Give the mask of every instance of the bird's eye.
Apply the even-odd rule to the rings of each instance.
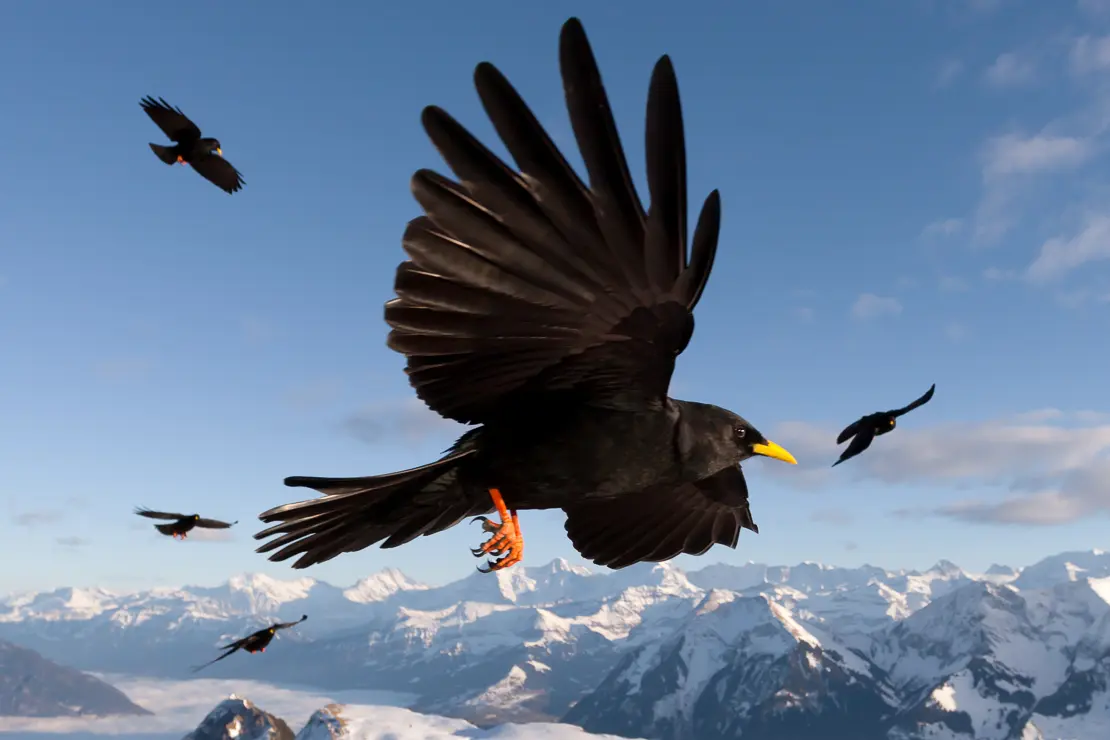
[[[740,440],[745,438],[746,434],[746,429],[742,428],[743,427],[739,427],[735,429],[734,428],[734,432],[736,439]]]

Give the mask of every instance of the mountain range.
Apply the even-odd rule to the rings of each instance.
[[[265,655],[234,655],[205,674],[314,685],[325,689],[389,689],[418,695],[414,709],[459,717],[481,725],[562,719],[596,732],[670,740],[838,740],[1038,740],[1103,740],[1110,735],[1110,554],[1096,551],[1062,553],[1021,569],[995,565],[984,573],[969,573],[946,560],[923,572],[801,563],[797,566],[713,565],[687,573],[665,562],[600,573],[559,560],[542,567],[512,569],[432,587],[388,569],[345,589],[309,578],[286,580],[246,574],[217,587],[188,587],[124,593],[74,588],[10,595],[0,601],[0,637],[89,671],[179,677],[217,645],[272,621],[311,615],[305,624],[282,635]]]
[[[150,712],[132,702],[122,692],[98,678],[47,660],[35,651],[0,640],[0,716],[39,717],[144,715]]]

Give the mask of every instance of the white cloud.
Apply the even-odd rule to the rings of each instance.
[[[612,735],[591,735],[577,726],[553,723],[506,724],[483,730],[465,720],[415,712],[403,706],[415,700],[416,696],[384,691],[349,690],[335,691],[280,688],[260,681],[199,679],[188,681],[149,679],[122,679],[108,675],[102,677],[125,693],[133,701],[155,713],[149,716],[96,718],[92,717],[45,718],[0,716],[0,733],[15,732],[21,737],[39,733],[113,736],[120,735],[148,738],[180,738],[183,733],[192,731],[216,705],[233,693],[248,700],[258,708],[282,719],[294,730],[302,728],[313,712],[335,703],[350,736],[364,740],[453,740],[465,738],[475,740],[622,740]]]
[[[884,297],[869,293],[864,293],[859,296],[853,305],[851,311],[852,316],[858,319],[864,320],[877,318],[883,316],[896,316],[902,313],[903,307],[899,301],[890,297]]]
[[[981,153],[982,165],[983,193],[974,215],[973,240],[978,245],[988,245],[997,242],[1015,225],[1018,215],[1014,206],[1029,184],[1030,178],[1072,170],[1087,162],[1095,153],[1094,141],[1090,138],[1042,133],[1027,137],[1011,133],[989,138]]]
[[[1078,73],[1090,73],[1110,69],[1110,35],[1099,37],[1085,35],[1076,39],[1072,45],[1070,58],[1073,70]]]
[[[988,523],[1060,524],[1098,512],[1110,512],[1110,427],[1104,412],[1064,412],[1054,409],[1042,409],[980,423],[954,423],[902,429],[875,441],[871,448],[834,471],[827,469],[839,454],[835,439],[838,429],[797,422],[779,425],[772,437],[796,454],[799,478],[768,465],[767,472],[798,488],[825,486],[848,475],[855,479],[874,480],[887,484],[920,484],[950,488],[962,485],[997,487],[1009,493],[999,500],[964,501],[932,509],[932,514]]]
[[[1106,14],[1110,14],[1110,0],[1078,0],[1077,4],[1080,11],[1087,14],[1096,16]]]
[[[853,523],[855,519],[853,515],[845,509],[835,508],[816,509],[809,515],[809,520],[816,523],[830,524],[836,526],[847,526]]]
[[[1043,244],[1037,257],[1026,270],[1026,275],[1029,280],[1041,283],[1057,278],[1089,262],[1110,259],[1110,216],[1098,214],[1088,217],[1082,229],[1069,238],[1057,237],[1050,239]]]
[[[1026,84],[1034,80],[1036,75],[1036,64],[1029,56],[1012,52],[1008,52],[999,55],[996,59],[984,72],[984,78],[987,83],[996,87],[1014,87]]]
[[[950,237],[959,233],[963,230],[964,224],[963,220],[959,218],[948,218],[932,222],[924,228],[922,234],[927,237],[931,236]]]
[[[1037,174],[1071,169],[1085,163],[1095,151],[1090,140],[1071,136],[1055,136],[1043,134],[1026,137],[1015,134],[1005,134],[988,140],[984,155],[984,177],[989,179],[1012,175]]]

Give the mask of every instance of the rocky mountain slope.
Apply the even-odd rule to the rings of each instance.
[[[96,677],[63,666],[46,659],[37,652],[0,640],[0,715],[27,717],[100,716],[150,714],[145,709],[133,703],[120,691]]]
[[[379,573],[346,590],[308,578],[283,581],[256,575],[238,577],[221,586],[126,593],[73,589],[14,595],[0,601],[0,635],[68,659],[87,670],[179,676],[214,644],[272,620],[312,615],[302,628],[283,636],[266,655],[236,656],[214,666],[211,674],[313,684],[327,688],[376,688],[418,693],[417,709],[463,717],[479,724],[566,718],[591,730],[680,740],[686,738],[913,740],[920,738],[1102,738],[1110,686],[1110,554],[1093,551],[1060,554],[1023,569],[998,566],[974,575],[945,560],[925,572],[892,571],[871,566],[847,570],[808,562],[796,566],[714,565],[688,574],[669,564],[635,566],[621,571],[596,573],[564,562],[470,577],[437,588],[413,582],[395,570]]]

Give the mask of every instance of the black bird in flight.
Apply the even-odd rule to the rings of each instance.
[[[862,417],[844,429],[837,438],[837,444],[842,444],[851,438],[851,443],[842,453],[839,459],[833,463],[833,467],[861,453],[870,446],[875,437],[888,433],[896,427],[896,419],[901,416],[927,403],[933,396],[935,389],[934,383],[927,392],[909,405],[899,409],[875,413]]]
[[[220,647],[217,649],[227,651],[212,660],[191,670],[197,672],[206,667],[227,657],[231,654],[241,649],[253,654],[257,652],[264,653],[266,648],[276,635],[277,630],[290,628],[306,620],[308,615],[303,615],[299,620],[286,623],[276,623],[239,640]]]
[[[202,176],[229,194],[240,190],[245,183],[240,172],[223,157],[220,142],[213,137],[201,137],[201,130],[179,108],[171,107],[164,99],[147,96],[139,103],[142,108],[175,145],[171,147],[150,143],[151,150],[167,165],[188,163]]]
[[[141,516],[154,519],[172,520],[169,524],[154,524],[155,529],[164,535],[171,536],[176,539],[186,539],[188,532],[195,528],[218,529],[228,529],[238,521],[229,523],[217,520],[203,518],[196,514],[189,515],[177,513],[160,512],[138,507],[134,513]]]
[[[741,462],[757,454],[793,463],[795,459],[739,415],[719,407],[667,397],[676,357],[686,348],[694,328],[693,312],[711,271],[721,222],[718,192],[706,198],[687,253],[686,173],[682,116],[674,69],[665,55],[655,65],[647,101],[647,179],[652,202],[646,212],[634,188],[592,50],[580,22],[573,17],[561,28],[560,63],[569,115],[591,183],[584,185],[507,79],[488,61],[478,65],[473,76],[482,104],[520,171],[514,171],[442,109],[428,106],[421,115],[424,128],[461,183],[424,169],[414,173],[410,188],[426,214],[410,222],[401,242],[410,259],[398,266],[394,299],[384,305],[390,347],[406,356],[408,378],[420,398],[441,416],[478,427],[466,431],[440,460],[414,469],[363,478],[289,477],[285,485],[313,488],[326,496],[269,509],[259,519],[278,523],[254,535],[258,539],[279,535],[257,549],[277,562],[296,556],[299,569],[375,544],[388,549],[452,527],[466,517],[497,511],[499,523],[478,515],[490,537],[473,554],[501,556],[486,572],[521,561],[523,544],[517,510],[562,508],[570,541],[584,557],[611,568],[705,552],[715,543],[735,547],[741,527],[755,531]],[[744,374],[758,377],[754,361]]]

